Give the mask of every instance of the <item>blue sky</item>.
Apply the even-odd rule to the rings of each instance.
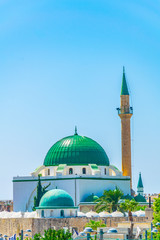
[[[160,116],[159,106],[160,100],[160,69],[159,65],[160,59],[160,5],[159,1],[98,0],[14,0],[0,0],[0,130],[0,162],[1,166],[0,185],[1,199],[12,199],[12,176],[29,175],[37,166],[41,165],[48,150],[55,142],[61,138],[74,133],[74,126],[78,125],[78,134],[90,137],[99,142],[106,151],[111,163],[121,168],[120,120],[117,115],[116,109],[120,104],[120,93],[123,65],[125,66],[127,79],[131,95],[131,101],[134,111],[134,115],[132,119],[132,149],[133,183],[135,190],[137,184],[139,171],[141,171],[146,193],[160,192],[159,186],[160,176],[159,172],[160,162],[159,152],[160,136],[159,120]]]

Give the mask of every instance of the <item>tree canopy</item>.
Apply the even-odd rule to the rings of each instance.
[[[38,179],[37,190],[36,196],[34,196],[34,205],[32,210],[35,211],[35,208],[39,206],[39,203],[42,197],[46,192],[46,189],[49,187],[50,183],[46,186],[44,187],[42,187],[40,177],[40,175],[38,175]]]
[[[106,227],[105,223],[101,220],[99,221],[90,220],[85,226],[86,227],[91,227],[93,230],[97,230],[98,227]]]
[[[105,211],[112,212],[117,210],[119,205],[119,201],[123,195],[123,192],[121,191],[117,188],[114,190],[104,190],[104,192],[102,196],[97,200],[96,199],[97,205],[96,203],[95,210],[98,212]]]
[[[160,222],[160,196],[159,194],[158,198],[153,199],[155,200],[153,203],[153,214],[154,218],[153,223],[156,224],[158,222]]]
[[[138,201],[137,203],[133,198],[132,200],[126,199],[124,201],[120,203],[120,206],[119,206],[122,211],[126,212],[127,211],[129,215],[129,220],[132,221],[133,220],[132,215],[132,211],[135,211],[138,205]]]
[[[62,229],[57,230],[51,229],[46,230],[44,232],[44,236],[43,236],[39,233],[34,235],[33,240],[52,240],[50,239],[55,240],[66,240],[71,239],[72,234],[68,231],[66,232]]]

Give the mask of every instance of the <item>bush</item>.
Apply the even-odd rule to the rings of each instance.
[[[86,227],[90,227],[94,230],[97,230],[98,227],[106,227],[106,226],[103,222],[102,220],[98,221],[91,220],[84,226]]]
[[[72,235],[69,231],[66,232],[62,229],[57,230],[51,229],[46,230],[44,232],[44,236],[43,236],[39,233],[35,234],[33,238],[35,240],[66,240],[71,239]]]

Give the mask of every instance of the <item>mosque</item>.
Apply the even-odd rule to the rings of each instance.
[[[13,177],[13,205],[14,211],[20,211],[24,212],[28,211],[32,211],[37,190],[37,185],[39,177],[40,176],[42,187],[48,186],[47,191],[42,197],[39,205],[37,209],[38,214],[43,217],[52,216],[54,209],[54,216],[76,216],[77,209],[86,212],[96,199],[102,195],[104,190],[112,190],[117,187],[126,195],[132,193],[132,179],[131,156],[130,120],[133,114],[133,110],[129,103],[130,97],[126,80],[125,72],[123,69],[122,83],[120,99],[120,108],[117,108],[118,114],[121,120],[121,134],[122,156],[122,171],[112,165],[104,149],[94,140],[88,137],[79,135],[76,127],[75,130],[74,135],[68,136],[58,141],[51,147],[47,153],[42,166],[38,168],[29,176]]]

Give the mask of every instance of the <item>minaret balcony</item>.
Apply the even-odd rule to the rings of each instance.
[[[121,114],[133,114],[133,108],[131,107],[125,106],[121,108],[116,108],[117,112],[118,110],[118,115]]]

